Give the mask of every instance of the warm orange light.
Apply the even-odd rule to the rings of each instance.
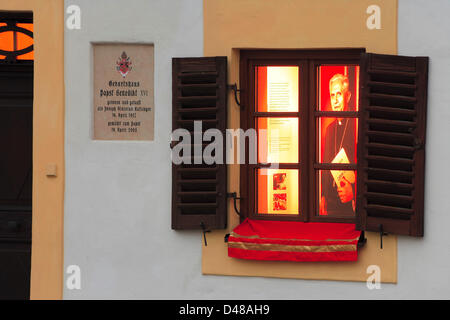
[[[299,67],[267,67],[267,102],[268,112],[298,112],[299,104],[298,105],[299,89],[298,83],[299,71]]]
[[[283,118],[269,117],[267,118],[258,118],[258,122],[257,124],[259,132],[258,142],[259,142],[258,151],[258,159],[260,163],[299,163],[298,142],[299,122],[298,118]]]
[[[13,32],[3,32],[1,33],[0,34],[0,49],[4,50],[5,51],[12,51],[14,50],[13,43]],[[6,23],[0,23],[0,27],[6,26]],[[1,55],[0,54],[0,59],[4,59],[6,57]]]
[[[16,36],[16,48],[14,48],[14,31],[4,32],[0,33],[0,49],[6,51],[12,51],[25,49],[34,43],[33,38],[29,37],[29,36],[19,32],[15,32]],[[33,51],[22,55],[17,57],[18,60],[34,60],[34,49]],[[29,23],[21,23],[23,24],[18,23],[17,26],[28,30],[33,32],[33,24]],[[6,26],[6,23],[0,23],[0,27]],[[6,57],[0,54],[0,59],[4,59]]]
[[[339,117],[339,112],[346,111],[359,111],[359,66],[333,65],[335,66],[319,66],[318,71],[318,109],[324,111],[337,111],[337,117],[321,117],[317,118],[318,130],[318,161],[322,163],[345,164],[355,164],[357,160],[356,151],[358,123],[357,118],[351,118]],[[355,209],[356,189],[356,170],[318,170],[318,210],[317,214],[341,217],[353,217]]]
[[[17,50],[25,49],[34,43],[33,39],[26,35],[18,32],[17,35]],[[19,60],[34,60],[34,50],[26,54],[19,56],[18,57]],[[33,32],[33,24],[27,23],[28,24],[22,23],[24,24],[17,24],[18,27],[21,27],[30,31]]]
[[[258,130],[265,130],[265,134],[259,131],[258,159],[260,163],[299,163],[298,141],[299,137],[299,119],[295,117],[259,117],[256,123]],[[257,174],[258,194],[258,212],[264,214],[298,214],[299,204],[298,192],[299,188],[299,171],[294,169],[260,169]],[[299,112],[299,67],[282,67],[261,67],[258,76],[258,101],[262,104],[257,106],[257,111],[272,112]],[[261,89],[261,85],[266,86]]]
[[[298,214],[299,202],[298,203],[299,171],[295,169],[260,169],[257,171],[258,199],[258,213],[267,214]]]

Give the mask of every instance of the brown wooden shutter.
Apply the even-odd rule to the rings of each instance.
[[[194,121],[202,120],[202,132],[212,127],[220,130],[225,139],[227,124],[227,57],[200,57],[198,58],[172,58],[172,81],[173,85],[172,100],[172,129],[183,128],[191,132],[191,138],[192,144],[191,153],[193,156],[194,140]],[[201,164],[184,164],[178,165],[172,164],[172,229],[201,229],[202,225],[207,229],[220,229],[226,227],[227,217],[227,177],[226,164],[220,164],[206,165],[203,160]],[[223,153],[225,157],[225,141],[223,141]],[[202,149],[211,142],[203,142]],[[227,162],[224,157],[223,162]]]
[[[361,117],[359,133],[357,195],[357,226],[358,230],[378,231],[382,230],[389,233],[414,236],[423,236],[424,222],[424,191],[425,145],[428,69],[428,57],[412,57],[372,54],[363,54],[361,64]]]

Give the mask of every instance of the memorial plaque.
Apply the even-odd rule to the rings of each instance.
[[[154,45],[136,44],[97,44],[93,46],[94,52],[94,139],[99,140],[154,140]]]

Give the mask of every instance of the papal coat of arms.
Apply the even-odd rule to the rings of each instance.
[[[124,79],[128,73],[132,70],[130,56],[129,58],[124,50],[119,60],[117,62],[117,71],[121,74]]]

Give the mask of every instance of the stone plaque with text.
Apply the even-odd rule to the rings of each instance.
[[[96,44],[93,46],[94,52],[94,139],[99,140],[154,140],[154,45],[138,44]]]

